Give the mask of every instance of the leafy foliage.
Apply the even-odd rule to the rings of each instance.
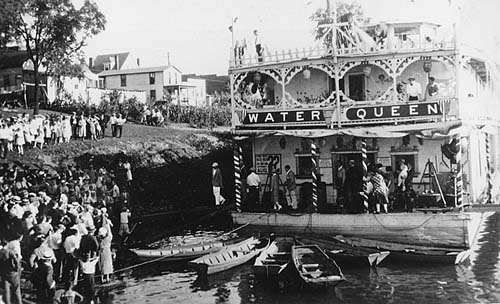
[[[76,8],[72,0],[2,0],[5,4],[0,12],[0,18],[4,35],[4,41],[21,40],[26,49],[34,70],[35,96],[35,114],[38,113],[39,104],[38,95],[39,77],[38,72],[42,66],[46,67],[48,72],[53,70],[57,73],[67,72],[65,70],[68,62],[76,62],[82,48],[85,44],[86,40],[104,30],[106,21],[104,16],[98,9],[97,5],[89,0],[85,0],[81,8]]]
[[[329,28],[321,26],[324,25],[331,24],[333,21],[333,14],[326,9],[320,8],[309,18],[316,23],[314,30],[313,28],[315,40],[322,41],[324,46],[327,48],[332,48],[332,37],[333,33],[331,31],[326,34]],[[337,22],[340,22],[341,17],[350,14],[357,20],[361,22],[361,23],[370,21],[365,18],[363,8],[358,3],[354,2],[338,1],[336,9],[337,15]]]

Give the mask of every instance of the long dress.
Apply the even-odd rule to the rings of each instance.
[[[69,119],[65,119],[67,120],[63,120],[62,125],[62,134],[64,139],[68,140],[71,138],[72,134],[72,132],[71,123]]]
[[[86,128],[87,123],[85,119],[85,118],[82,117],[79,121],[78,126],[78,134],[79,138],[85,138],[86,136]]]
[[[113,271],[113,264],[111,248],[112,238],[113,236],[111,232],[111,230],[108,225],[107,228],[108,232],[106,236],[106,237],[102,239],[100,243],[99,260],[99,266],[101,274],[104,275],[111,274]]]

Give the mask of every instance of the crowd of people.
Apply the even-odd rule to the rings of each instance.
[[[5,159],[8,153],[14,151],[23,156],[25,148],[36,148],[43,149],[45,144],[57,144],[69,142],[72,139],[83,139],[97,140],[103,138],[108,124],[110,125],[113,137],[121,137],[126,119],[120,114],[117,115],[113,113],[110,118],[103,115],[91,115],[87,116],[83,113],[80,115],[74,112],[71,116],[60,115],[56,117],[52,117],[41,115],[36,115],[32,118],[26,113],[0,120],[0,157]]]
[[[113,254],[111,246],[114,234],[118,233],[123,239],[130,233],[128,223],[131,216],[128,205],[130,184],[132,180],[131,164],[127,161],[119,164],[119,170],[96,169],[91,167],[85,171],[77,166],[67,166],[60,171],[44,169],[39,169],[7,164],[0,168],[0,279],[3,283],[4,296],[3,301],[7,303],[22,303],[21,290],[21,277],[29,278],[36,292],[37,303],[70,303],[76,296],[88,303],[93,303],[95,292],[95,278],[97,272],[103,283],[108,282],[113,271]],[[72,289],[75,285],[79,286],[82,295]],[[123,180],[123,187],[118,186],[117,180]]]
[[[146,106],[143,109],[141,117],[141,123],[145,124],[149,126],[161,126],[164,124],[165,120],[163,115],[161,109],[157,108],[153,108]]]

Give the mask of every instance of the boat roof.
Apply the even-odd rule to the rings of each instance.
[[[296,137],[319,138],[337,135],[349,135],[358,137],[373,138],[400,138],[410,134],[416,134],[420,137],[426,139],[439,139],[452,138],[459,134],[464,134],[468,133],[466,127],[462,125],[462,121],[450,121],[446,122],[399,125],[391,125],[367,127],[366,126],[352,127],[348,127],[340,129],[307,129],[285,130],[267,130],[243,129],[217,132],[226,135],[231,135],[237,139],[243,139],[249,137],[284,136],[284,135]]]

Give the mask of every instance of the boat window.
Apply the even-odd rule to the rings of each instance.
[[[296,166],[297,178],[311,178],[312,176],[312,158],[311,160],[312,155],[310,154],[295,154],[296,160]]]

